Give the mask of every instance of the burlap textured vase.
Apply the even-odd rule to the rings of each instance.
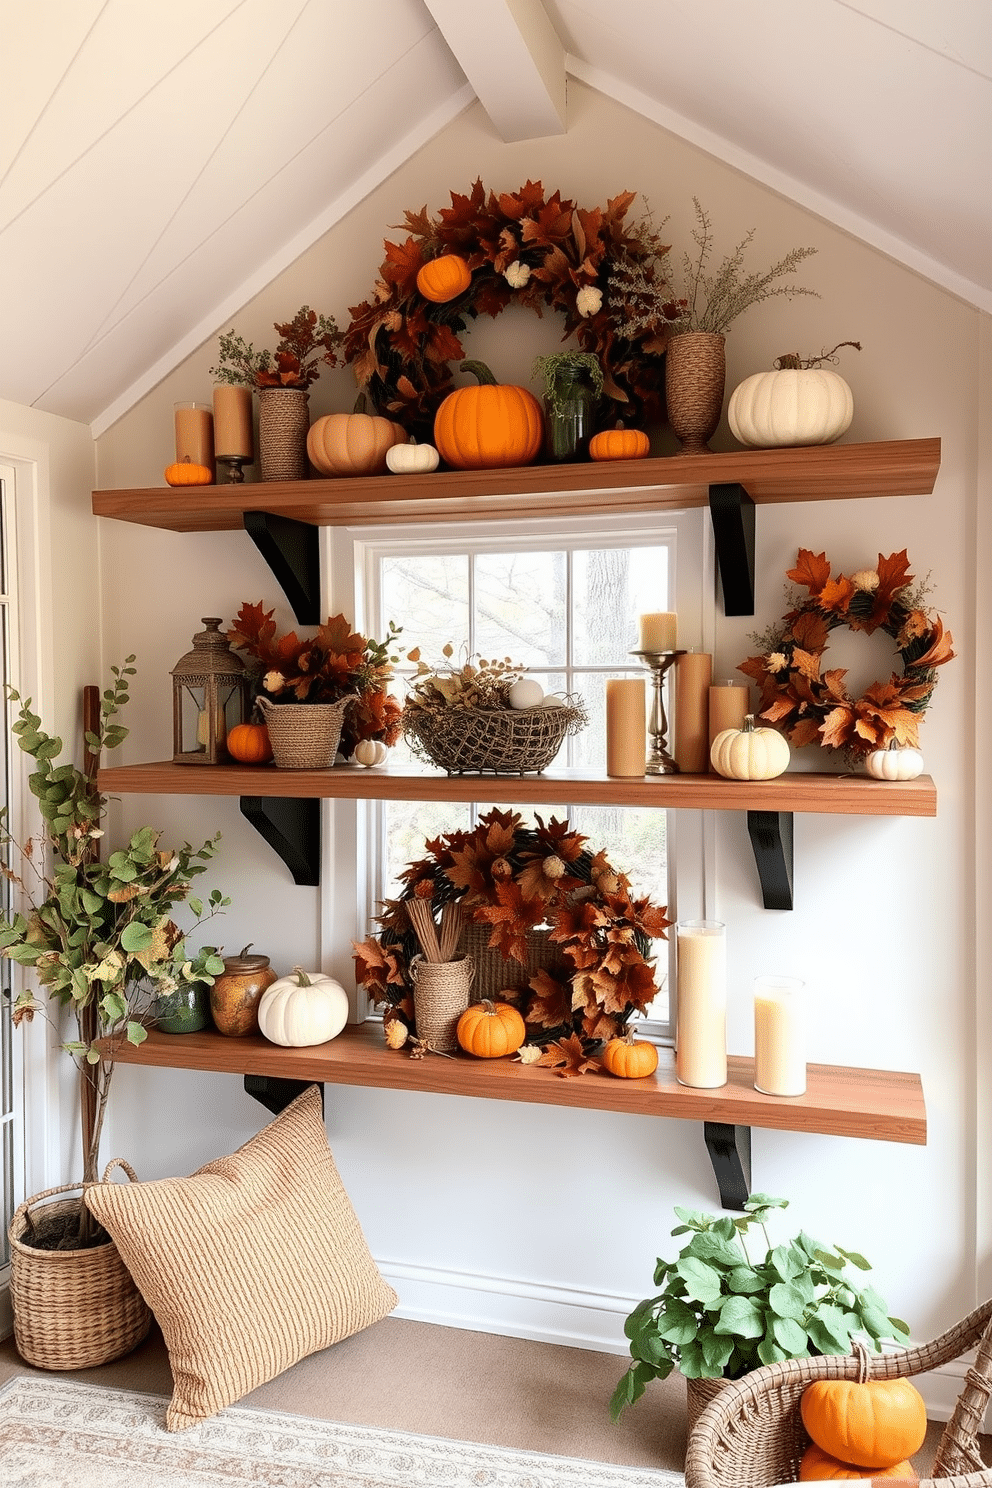
[[[304,480],[308,473],[308,460],[306,444],[309,427],[308,393],[304,388],[263,388],[259,394],[259,455],[260,477],[261,481]]]
[[[669,425],[680,441],[680,454],[708,453],[708,441],[720,424],[725,384],[725,339],[723,335],[699,331],[682,333],[670,339],[666,351],[665,386],[666,404]]]
[[[451,1052],[458,1048],[456,1029],[459,1018],[469,1005],[474,969],[473,961],[468,957],[446,962],[430,962],[416,956],[410,966],[410,974],[414,984],[414,1004],[416,1031],[419,1039],[442,1052]]]

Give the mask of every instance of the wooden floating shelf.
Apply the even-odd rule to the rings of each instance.
[[[659,1071],[647,1079],[621,1080],[602,1072],[563,1079],[550,1070],[506,1060],[477,1060],[467,1055],[412,1058],[404,1052],[387,1049],[377,1024],[349,1025],[336,1040],[311,1048],[282,1048],[257,1035],[231,1039],[211,1030],[170,1036],[152,1029],[142,1045],[114,1044],[114,1056],[121,1063],[363,1087],[390,1088],[744,1126],[925,1145],[927,1132],[922,1084],[917,1074],[810,1064],[806,1095],[779,1099],[753,1090],[754,1061],[734,1055],[728,1059],[728,1084],[716,1090],[691,1089],[676,1082],[672,1050],[660,1049]]]
[[[453,521],[649,511],[708,505],[710,486],[738,482],[757,504],[931,494],[940,465],[940,439],[925,439],[735,452],[637,460],[517,467],[506,469],[277,482],[94,491],[92,501],[93,514],[179,532],[242,529],[244,511],[264,511],[316,526],[415,522],[427,519]]]

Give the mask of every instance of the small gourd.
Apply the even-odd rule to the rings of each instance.
[[[589,454],[591,459],[597,461],[647,458],[651,443],[645,431],[620,427],[595,434],[589,442]]]
[[[264,992],[258,1007],[258,1023],[262,1035],[270,1041],[285,1047],[306,1047],[324,1043],[336,1037],[346,1025],[349,1012],[349,998],[343,986],[334,979],[318,972],[308,973],[297,966],[291,975],[277,979]]]
[[[654,1073],[658,1066],[658,1055],[656,1047],[650,1042],[634,1039],[632,1029],[627,1029],[625,1036],[607,1041],[602,1054],[602,1065],[610,1074],[622,1078],[644,1078]]]
[[[841,1461],[872,1469],[886,1469],[911,1457],[922,1446],[927,1430],[926,1408],[921,1396],[908,1379],[817,1380],[804,1390],[800,1404],[803,1424],[813,1441],[827,1453]]]
[[[837,1460],[813,1442],[805,1451],[800,1461],[799,1482],[817,1481],[852,1480],[870,1478],[894,1478],[906,1480],[918,1480],[918,1475],[910,1462],[903,1461],[885,1469],[867,1469]]]
[[[381,740],[363,739],[356,744],[351,758],[358,764],[365,767],[371,767],[376,766],[384,762],[388,754],[388,748]]]
[[[887,748],[873,751],[868,754],[865,762],[867,772],[872,778],[883,781],[898,781],[915,779],[924,772],[924,757],[918,749],[891,745]]]
[[[838,347],[820,357],[803,360],[797,354],[787,354],[776,358],[773,371],[754,374],[743,381],[732,393],[727,412],[729,426],[735,438],[745,446],[763,448],[806,446],[832,443],[848,430],[853,419],[854,407],[853,394],[845,380],[821,363],[832,358]],[[838,345],[860,348],[860,342],[846,342]]]
[[[465,259],[457,254],[449,253],[441,255],[422,266],[417,275],[416,282],[419,292],[427,299],[434,303],[447,303],[466,291],[471,284],[471,272]]]
[[[788,767],[791,755],[788,743],[784,736],[774,729],[756,728],[753,715],[746,715],[741,729],[726,729],[717,734],[711,746],[710,758],[713,769],[724,778],[743,781],[771,779],[783,773]]]
[[[497,384],[492,372],[480,361],[463,361],[460,369],[476,376],[479,385],[455,389],[442,402],[435,417],[434,442],[442,458],[455,469],[484,469],[526,465],[534,460],[542,447],[544,427],[541,405],[530,391],[520,386]]]
[[[185,456],[182,460],[169,465],[164,472],[164,477],[168,485],[175,487],[208,485],[213,483],[213,472],[209,467],[192,462],[189,456]]]
[[[440,456],[438,450],[430,444],[421,444],[411,438],[407,444],[397,443],[386,451],[386,464],[389,471],[395,474],[421,474],[430,473],[437,469],[440,462]]]
[[[263,764],[268,762],[274,757],[267,727],[260,723],[248,722],[235,725],[228,732],[226,742],[228,751],[232,758],[240,763],[253,764]]]
[[[525,1023],[519,1012],[509,1004],[486,999],[472,1005],[460,1016],[456,1028],[456,1035],[459,1046],[466,1052],[480,1058],[499,1058],[513,1053],[522,1046],[526,1035]]]

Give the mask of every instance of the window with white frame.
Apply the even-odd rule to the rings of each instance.
[[[605,685],[608,678],[646,675],[631,652],[637,643],[637,618],[640,613],[677,608],[700,620],[704,561],[698,512],[684,517],[571,520],[567,526],[532,523],[460,525],[353,535],[359,597],[366,634],[383,635],[390,619],[403,627],[400,648],[418,647],[428,666],[443,665],[445,645],[454,646],[456,657],[512,658],[549,692],[580,695],[590,716],[588,726],[566,740],[556,763],[605,769]],[[408,861],[422,855],[425,841],[450,830],[468,828],[491,804],[514,807],[511,780],[494,789],[494,777],[479,777],[479,799],[471,805],[445,802],[371,802],[359,816],[368,876],[365,910],[368,924],[382,900],[397,893],[396,874]],[[631,879],[635,891],[673,909],[676,892],[670,813],[654,807],[516,806],[524,820],[564,816]],[[659,989],[645,1029],[660,1038],[670,1037],[669,946],[658,941],[655,974]],[[401,663],[396,687],[401,690],[415,668]],[[399,764],[407,749],[400,743],[394,756]]]

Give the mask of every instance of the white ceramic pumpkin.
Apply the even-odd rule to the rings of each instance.
[[[364,739],[357,742],[351,758],[358,764],[367,767],[375,766],[384,762],[388,753],[387,747],[382,741],[368,739]]]
[[[919,750],[908,747],[891,747],[872,751],[867,755],[865,763],[868,774],[875,779],[885,781],[911,780],[917,778],[924,770],[924,758]]]
[[[343,986],[334,979],[321,973],[308,973],[296,966],[291,975],[277,979],[264,992],[258,1006],[258,1020],[261,1033],[270,1041],[286,1047],[305,1047],[324,1043],[336,1037],[346,1025],[349,1012],[349,998]]]
[[[755,728],[753,715],[747,715],[741,729],[726,729],[717,734],[713,740],[710,757],[714,770],[725,778],[736,780],[762,780],[776,777],[787,769],[791,755],[788,743],[784,736],[776,730],[767,728]]]
[[[820,358],[804,362],[793,353],[776,359],[776,370],[753,374],[735,388],[728,405],[728,423],[735,438],[744,446],[764,448],[819,445],[834,442],[848,429],[853,419],[854,403],[851,389],[840,375],[819,364]]]
[[[432,472],[438,468],[440,457],[438,450],[432,445],[419,443],[411,439],[408,444],[395,444],[386,451],[386,464],[389,472],[399,474],[420,474]]]

